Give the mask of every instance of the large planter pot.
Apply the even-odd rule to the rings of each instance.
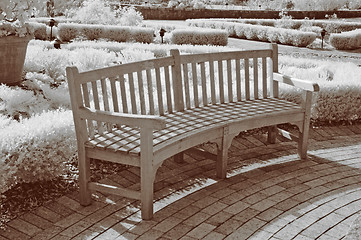
[[[0,37],[0,84],[3,83],[10,86],[19,84],[21,81],[22,74],[26,53],[28,43],[31,38],[29,37],[24,37],[8,36],[6,37]]]

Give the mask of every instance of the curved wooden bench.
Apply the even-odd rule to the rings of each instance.
[[[299,137],[291,137],[298,142],[300,158],[306,158],[312,96],[312,92],[318,91],[318,84],[293,78],[278,73],[277,45],[272,45],[270,49],[186,55],[180,55],[178,50],[171,50],[171,56],[126,64],[80,73],[76,67],[67,67],[67,74],[77,138],[80,176],[80,204],[85,205],[91,204],[91,191],[101,191],[141,200],[142,219],[151,219],[153,215],[153,183],[157,170],[164,160],[175,155],[180,160],[183,151],[209,141],[216,142],[218,147],[216,171],[218,177],[226,178],[227,153],[233,138],[242,131],[260,127],[269,126],[269,141],[274,142],[278,133],[289,136],[284,130],[278,130],[276,124],[295,123],[300,129]],[[135,191],[124,188],[106,185],[90,181],[89,158],[98,159],[140,167],[141,191]],[[280,99],[278,95],[278,82],[304,89],[303,100],[301,105]]]

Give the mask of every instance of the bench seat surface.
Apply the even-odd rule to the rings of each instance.
[[[301,107],[297,104],[280,99],[274,98],[268,98],[266,99],[235,102],[211,105],[190,109],[180,112],[169,113],[162,116],[166,122],[166,128],[159,130],[153,132],[153,137],[154,149],[162,148],[162,145],[166,146],[170,142],[181,139],[183,135],[185,137],[204,131],[205,127],[208,130],[220,127],[233,122],[238,122],[248,118],[252,120],[252,117],[262,118],[273,114],[278,115],[283,114],[288,115],[294,113],[299,113],[303,111]],[[140,133],[139,129],[125,126],[120,127],[122,128],[117,128],[110,132],[106,131],[102,134],[96,134],[92,140],[86,142],[86,148],[95,148],[114,151],[115,152],[119,151],[139,155],[140,153]]]

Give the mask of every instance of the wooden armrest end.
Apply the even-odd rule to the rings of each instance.
[[[295,78],[285,75],[278,73],[273,73],[274,81],[276,81],[300,88],[307,91],[318,92],[319,90],[320,89],[318,84],[310,81],[304,80],[299,79]]]
[[[91,109],[86,107],[81,107],[79,110],[79,114],[81,118],[85,119],[89,119],[97,121],[110,122],[110,123],[126,125],[133,127],[147,128],[152,129],[158,129],[156,130],[162,129],[166,127],[166,123],[164,119],[158,116],[150,115],[143,115],[123,113],[111,112]]]

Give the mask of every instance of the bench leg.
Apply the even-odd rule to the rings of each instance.
[[[277,134],[278,129],[277,131],[277,126],[269,126],[268,129],[268,134],[267,139],[268,143],[273,144],[277,143],[276,142]]]
[[[79,174],[79,178],[80,204],[83,206],[87,206],[91,204],[91,192],[88,187],[88,183],[90,180],[90,159],[85,155],[85,151],[83,148],[82,150],[78,150],[78,154]]]
[[[218,149],[217,150],[216,172],[217,177],[223,179],[227,178],[226,177],[227,166],[228,160],[228,150],[230,147],[232,143],[233,138],[237,135],[235,134],[228,135],[228,134],[224,136],[221,141],[217,142]]]
[[[181,152],[175,155],[174,156],[174,160],[176,163],[180,163],[178,164],[184,163],[184,152]]]
[[[218,178],[225,179],[226,177],[227,166],[228,158],[228,148],[222,146],[220,149],[219,147],[217,153],[216,170],[216,175]]]
[[[306,159],[307,157],[308,140],[309,136],[309,121],[306,120],[303,124],[302,130],[301,130],[299,134],[298,151],[299,155],[301,159]]]
[[[149,220],[153,218],[153,202],[154,182],[154,175],[153,169],[149,169],[142,167],[141,170],[141,215],[143,220]]]
[[[141,145],[140,168],[140,176],[141,192],[140,196],[141,204],[141,215],[143,220],[149,220],[153,218],[153,194],[154,188],[153,184],[154,184],[155,173],[157,169],[153,165],[153,142],[152,129],[145,128],[141,128]]]
[[[301,126],[300,131],[298,146],[298,152],[301,159],[306,159],[307,157],[307,149],[308,145],[309,131],[311,115],[312,96],[312,92],[308,91],[307,91],[305,95],[303,95],[303,105],[305,109],[305,113],[303,122]]]

